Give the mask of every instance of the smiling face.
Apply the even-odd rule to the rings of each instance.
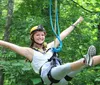
[[[34,36],[34,41],[38,44],[42,45],[44,43],[45,39],[45,33],[42,31],[37,31],[35,32],[33,38]]]

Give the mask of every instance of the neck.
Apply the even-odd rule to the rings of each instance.
[[[33,47],[40,49],[43,49],[43,44],[39,45],[41,44],[38,44],[34,43]]]

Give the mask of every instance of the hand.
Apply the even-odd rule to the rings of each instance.
[[[79,23],[83,21],[83,17],[81,15],[77,21],[79,22]]]
[[[75,26],[81,22],[83,21],[83,17],[79,17],[79,18],[73,25]]]

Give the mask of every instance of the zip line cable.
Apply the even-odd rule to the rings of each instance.
[[[55,29],[56,27],[57,28],[57,32],[56,33],[56,28],[54,31],[54,29],[52,17],[52,0],[50,0],[50,21],[52,30],[54,34],[55,35],[59,42],[59,46],[57,48],[55,47],[53,48],[53,52],[57,52],[61,51],[62,47],[62,40],[60,38],[60,30],[58,20],[58,13],[57,4],[57,0],[55,2]],[[55,43],[56,45],[56,42]]]

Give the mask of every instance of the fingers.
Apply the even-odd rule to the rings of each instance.
[[[81,15],[79,18],[79,22],[82,22],[84,19]]]

